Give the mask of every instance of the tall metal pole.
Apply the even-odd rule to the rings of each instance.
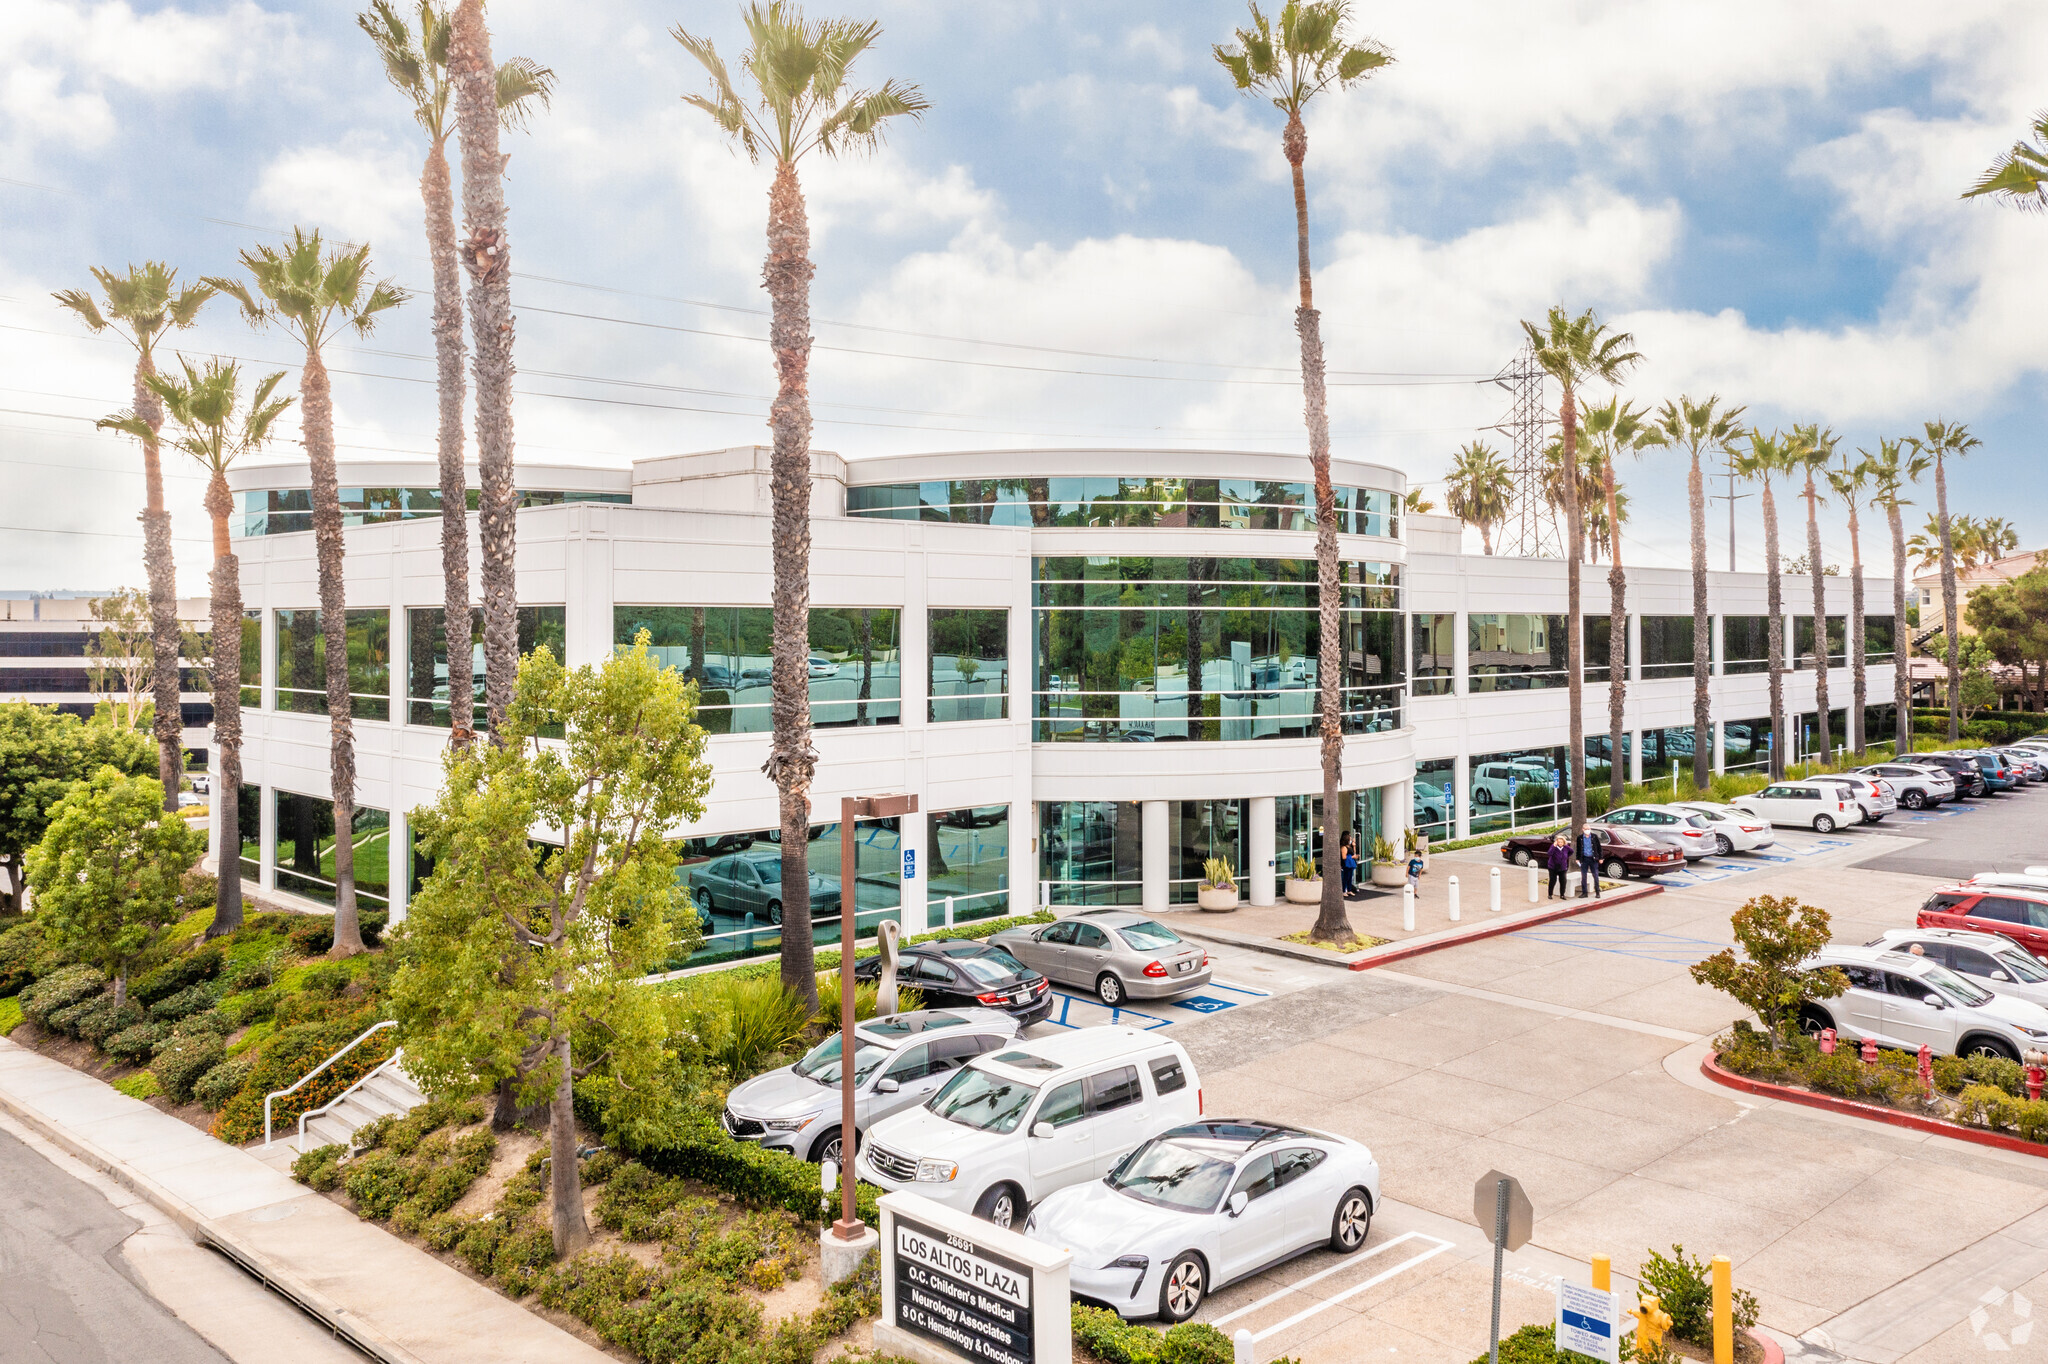
[[[1494,1234],[1494,1259],[1489,1364],[1499,1364],[1498,1353],[1503,1263],[1509,1204],[1509,1182],[1503,1177],[1496,1182],[1496,1214]]]
[[[840,828],[840,933],[841,1109],[840,1148],[841,1217],[834,1225],[834,1234],[843,1240],[855,1240],[864,1228],[857,1216],[853,1160],[857,1138],[855,1114],[855,1057],[854,920],[850,905],[856,881],[853,871],[856,855],[855,828],[863,803],[859,798],[842,797]]]

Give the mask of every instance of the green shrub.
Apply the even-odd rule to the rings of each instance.
[[[221,999],[219,1007],[223,1014],[238,1026],[247,1026],[273,1019],[284,991],[274,987],[230,994]]]
[[[263,952],[236,963],[219,978],[224,989],[231,993],[254,991],[273,984],[283,967],[282,954],[277,952]]]
[[[729,1357],[743,1357],[754,1352],[745,1349],[761,1332],[761,1311],[758,1305],[713,1277],[687,1274],[669,1278],[638,1315],[638,1349],[651,1364],[710,1364]]]
[[[340,1161],[347,1154],[345,1146],[329,1144],[304,1152],[295,1158],[291,1166],[294,1179],[320,1192],[330,1192],[339,1186],[341,1179]]]
[[[163,1025],[154,1023],[142,1023],[123,1030],[106,1040],[102,1048],[114,1059],[130,1065],[143,1065],[153,1056],[158,1046],[168,1035],[169,1029]]]
[[[330,997],[340,994],[353,982],[355,973],[347,960],[315,962],[294,973],[298,988],[306,993]]]
[[[380,946],[382,934],[388,923],[388,912],[383,910],[359,909],[358,918],[359,932],[365,944],[371,947]]]
[[[1940,1093],[1954,1096],[1968,1083],[1965,1058],[1944,1055],[1935,1057],[1933,1061],[1934,1086]]]
[[[472,1224],[473,1219],[459,1216],[452,1213],[444,1213],[430,1219],[421,1230],[420,1235],[424,1243],[437,1252],[447,1252],[456,1250]]]
[[[220,1038],[210,1032],[173,1037],[158,1051],[150,1067],[165,1094],[176,1104],[189,1103],[193,1096],[193,1087],[199,1079],[224,1061],[224,1048]]]
[[[170,1026],[171,1035],[179,1036],[209,1033],[224,1040],[236,1030],[235,1023],[219,1009],[213,1009],[190,1016]]]
[[[161,1091],[156,1078],[150,1071],[141,1070],[113,1082],[112,1086],[116,1091],[134,1099],[146,1100],[155,1096]]]
[[[84,1042],[98,1046],[115,1034],[145,1021],[144,1010],[132,1001],[124,1001],[117,1009],[110,992],[60,1013],[66,1016],[64,1029]],[[61,1015],[52,1015],[53,1023]]]
[[[101,992],[106,984],[106,977],[95,968],[83,963],[58,969],[19,992],[24,1018],[40,1027],[47,1027],[53,1014],[90,999]]]
[[[672,1123],[659,1144],[628,1151],[657,1172],[697,1179],[732,1195],[745,1206],[760,1208],[780,1208],[813,1225],[821,1219],[821,1195],[818,1168],[790,1154],[730,1138],[707,1112],[687,1110]],[[858,1214],[872,1226],[879,1223],[871,1211],[880,1192],[863,1183],[857,1190]]]
[[[2019,1098],[2025,1095],[2024,1070],[2020,1063],[2002,1057],[1972,1056],[1963,1059],[1963,1073],[1969,1083],[1996,1086],[2012,1097]]]
[[[1076,1305],[1072,1312],[1073,1339],[1107,1364],[1231,1364],[1234,1354],[1230,1336],[1208,1324],[1182,1323],[1163,1332],[1143,1325],[1126,1322],[1112,1310]]]
[[[658,1275],[627,1254],[616,1252],[606,1255],[586,1254],[551,1268],[540,1278],[535,1294],[542,1305],[589,1321],[603,1312],[647,1295],[658,1281]]]
[[[2017,1103],[2004,1089],[1988,1084],[1974,1084],[1965,1088],[1958,1097],[1955,1118],[1962,1123],[2004,1131],[2017,1124]]]
[[[7,1036],[22,1020],[22,1011],[18,996],[0,997],[0,1036]]]
[[[380,1221],[388,1218],[401,1202],[413,1193],[419,1173],[411,1163],[391,1153],[379,1150],[363,1153],[350,1162],[343,1180],[343,1186],[363,1217]]]
[[[551,1229],[545,1224],[524,1223],[509,1230],[498,1244],[492,1264],[492,1276],[513,1297],[522,1297],[531,1292],[540,1277],[555,1261]]]
[[[193,1097],[207,1112],[218,1112],[246,1082],[254,1063],[253,1058],[244,1056],[225,1059],[206,1072],[193,1086]]]
[[[37,968],[45,954],[43,928],[37,920],[31,918],[0,932],[0,997],[15,995],[35,981],[40,973]]]
[[[360,1016],[353,1017],[281,1029],[256,1051],[257,1059],[243,1088],[223,1108],[211,1131],[220,1139],[239,1146],[262,1136],[264,1095],[290,1087],[345,1046],[370,1024]],[[289,1125],[304,1111],[324,1105],[389,1057],[394,1045],[393,1030],[387,1029],[369,1038],[298,1091],[273,1102],[274,1124]]]
[[[152,1007],[195,986],[214,980],[221,972],[226,960],[225,948],[216,943],[178,955],[137,979],[131,986],[130,995],[144,1006]]]
[[[149,1007],[149,1017],[152,1022],[174,1023],[189,1016],[212,1009],[218,1001],[217,988],[209,983],[201,982],[160,997]]]
[[[333,943],[333,928],[332,921],[323,917],[302,916],[302,920],[289,930],[288,939],[294,952],[304,956],[319,956],[330,950]]]
[[[1711,1346],[1712,1334],[1712,1288],[1709,1263],[1686,1255],[1681,1245],[1673,1244],[1670,1258],[1652,1250],[1637,1273],[1643,1290],[1657,1294],[1663,1309],[1672,1316],[1672,1334],[1697,1345]],[[1746,1331],[1755,1325],[1759,1309],[1754,1294],[1735,1288],[1732,1297],[1732,1318],[1736,1331]]]
[[[777,1057],[801,1038],[812,1016],[801,997],[785,989],[777,978],[736,979],[722,972],[681,993],[684,1027],[699,1038],[709,1059],[724,1068],[735,1082],[752,1077],[773,1064]]]

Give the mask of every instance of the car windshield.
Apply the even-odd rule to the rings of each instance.
[[[1208,1213],[1216,1208],[1234,1173],[1234,1164],[1165,1138],[1156,1138],[1122,1159],[1104,1181],[1112,1188],[1152,1204],[1192,1212]]]
[[[780,857],[752,860],[748,863],[757,873],[762,881],[767,884],[779,884],[782,876],[781,862]]]
[[[996,949],[986,954],[955,956],[949,959],[976,982],[982,984],[996,984],[1010,979],[1022,973],[1023,965],[1007,954]]]
[[[1921,977],[1922,982],[1935,988],[1955,1001],[1971,1006],[1980,1006],[1990,1001],[1993,997],[1992,993],[1939,966],[1929,966]]]
[[[795,1074],[827,1086],[837,1086],[841,1081],[841,1036],[836,1034],[812,1049],[793,1068]],[[862,1043],[857,1046],[854,1075],[856,1086],[862,1085],[891,1054],[890,1050]]]
[[[1142,952],[1175,944],[1182,941],[1174,931],[1162,924],[1147,920],[1126,925],[1116,930],[1119,936],[1133,949]]]
[[[2016,980],[2023,983],[2039,983],[2048,982],[2048,969],[2044,969],[2038,961],[2029,954],[2013,949],[2005,949],[1993,953],[1994,961]]]
[[[930,1111],[945,1119],[972,1128],[1000,1133],[1013,1132],[1038,1091],[1036,1087],[971,1066],[960,1071],[926,1104]]]

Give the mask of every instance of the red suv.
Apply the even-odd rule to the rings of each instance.
[[[1957,928],[1998,934],[2013,940],[2037,957],[2048,961],[2048,891],[2012,887],[1957,884],[1935,891],[1919,910],[1916,925],[1921,928]]]

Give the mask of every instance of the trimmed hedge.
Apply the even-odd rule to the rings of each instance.
[[[112,1036],[103,1045],[103,1049],[115,1060],[138,1066],[146,1064],[155,1053],[156,1049],[169,1035],[168,1026],[155,1023],[141,1023]]]
[[[219,1037],[211,1032],[174,1037],[159,1049],[150,1067],[165,1094],[176,1104],[189,1103],[193,1096],[193,1087],[199,1079],[224,1061],[224,1048]]]
[[[192,1087],[193,1097],[207,1112],[218,1112],[246,1083],[254,1064],[254,1057],[242,1056],[223,1060],[205,1073]]]
[[[83,1002],[100,993],[107,983],[104,975],[91,965],[77,964],[59,969],[19,992],[24,1018],[40,1027],[46,1027],[52,1014]]]
[[[729,1137],[709,1114],[695,1110],[675,1124],[672,1133],[661,1147],[626,1148],[635,1158],[659,1173],[695,1178],[730,1193],[742,1204],[757,1208],[780,1208],[813,1225],[821,1220],[822,1200],[818,1167],[796,1157]],[[856,1190],[857,1214],[870,1225],[880,1225],[876,1203],[881,1191],[862,1183]],[[623,1146],[614,1135],[613,1144]]]
[[[169,1024],[212,1009],[218,1001],[218,988],[211,983],[200,982],[159,997],[153,1003],[146,1000],[139,1001],[149,1005],[149,1018],[152,1022]]]
[[[1181,1323],[1163,1331],[1125,1321],[1112,1310],[1075,1304],[1071,1312],[1073,1340],[1106,1364],[1232,1364],[1234,1352],[1232,1339],[1217,1327],[1198,1323]],[[1507,1356],[1503,1341],[1503,1360]]]
[[[140,1004],[151,1007],[213,979],[219,975],[226,960],[226,950],[216,943],[197,950],[181,954],[135,980],[129,993]]]

